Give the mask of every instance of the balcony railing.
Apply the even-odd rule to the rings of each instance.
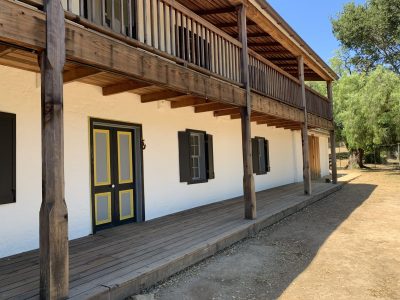
[[[70,14],[69,18],[76,22],[107,35],[114,37],[199,71],[236,84],[241,84],[241,59],[242,43],[174,0],[62,0],[64,7]],[[250,83],[252,90],[268,97],[298,108],[302,108],[301,89],[299,80],[285,72],[260,55],[249,49],[249,61]],[[327,98],[307,88],[306,92],[308,109],[309,112],[327,119],[332,119],[332,114]],[[37,3],[41,0],[27,0],[28,3]]]
[[[332,118],[332,113],[330,103],[328,98],[320,94],[312,89],[306,86],[307,111],[311,113],[324,118],[331,120]]]
[[[284,74],[284,72],[264,58],[253,51],[249,51],[249,61],[250,83],[251,88],[256,91],[266,95],[268,97],[293,106],[301,108],[302,107],[301,88],[300,83],[297,79],[293,78],[288,74]]]

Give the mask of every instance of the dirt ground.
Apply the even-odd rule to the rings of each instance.
[[[153,288],[146,292],[156,299],[174,300],[187,299],[367,299],[400,299],[400,171],[366,171],[357,179],[345,186],[342,190],[261,232],[256,236],[243,241],[207,260],[178,274],[162,284]]]

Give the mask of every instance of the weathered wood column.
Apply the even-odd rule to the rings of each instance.
[[[40,210],[40,299],[67,299],[69,290],[68,215],[64,195],[64,177],[63,112],[63,69],[65,61],[65,34],[64,11],[60,0],[45,0],[44,9],[47,15],[46,22],[46,50],[40,54],[41,82],[42,128],[42,202]]]
[[[251,114],[251,91],[249,82],[249,61],[247,39],[246,7],[246,6],[242,4],[238,8],[238,17],[239,39],[242,44],[241,70],[242,82],[246,90],[246,107],[241,107],[241,119],[242,137],[243,159],[244,176],[243,177],[243,184],[245,207],[245,219],[256,219],[256,199],[254,179],[253,173],[252,156],[251,129],[251,124],[250,120]]]
[[[330,132],[331,149],[331,153],[332,173],[332,182],[333,184],[337,184],[337,168],[336,151],[336,147],[335,132],[333,128]],[[327,85],[327,92],[330,103],[330,107],[332,119],[332,123],[333,121],[333,91],[332,82],[328,80]]]
[[[302,131],[301,129],[302,137],[302,144],[303,166],[304,193],[307,195],[311,195],[312,191],[311,182],[311,177],[309,159],[309,154],[308,131],[308,116],[306,94],[305,87],[304,64],[304,59],[301,55],[298,59],[298,68],[299,78],[301,85],[301,93],[304,115],[304,121],[302,125]]]

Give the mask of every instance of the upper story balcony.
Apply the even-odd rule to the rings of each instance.
[[[68,21],[109,37],[205,75],[242,87],[241,68],[241,61],[243,46],[239,39],[238,15],[236,6],[243,1],[233,0],[206,0],[202,1],[180,0],[62,0]],[[299,109],[303,109],[297,57],[304,56],[304,75],[306,80],[333,81],[337,76],[276,13],[264,0],[248,0],[247,31],[250,83],[252,92]],[[331,106],[327,97],[323,96],[309,88],[306,88],[307,108],[309,113],[328,120],[332,120]],[[22,0],[25,4],[33,5],[41,9],[43,0]]]

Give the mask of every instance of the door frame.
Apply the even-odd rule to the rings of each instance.
[[[132,223],[134,222],[139,223],[145,221],[145,205],[144,194],[143,165],[143,130],[141,124],[132,123],[110,120],[95,118],[90,117],[89,135],[90,139],[90,188],[91,204],[92,228],[93,234],[100,230],[115,227],[112,223],[100,227],[96,226],[95,206],[94,171],[94,158],[93,135],[93,130],[96,125],[103,126],[115,129],[130,129],[134,132],[132,144],[133,158],[133,163],[135,183],[134,194],[134,210],[135,218],[129,222],[124,223]]]

